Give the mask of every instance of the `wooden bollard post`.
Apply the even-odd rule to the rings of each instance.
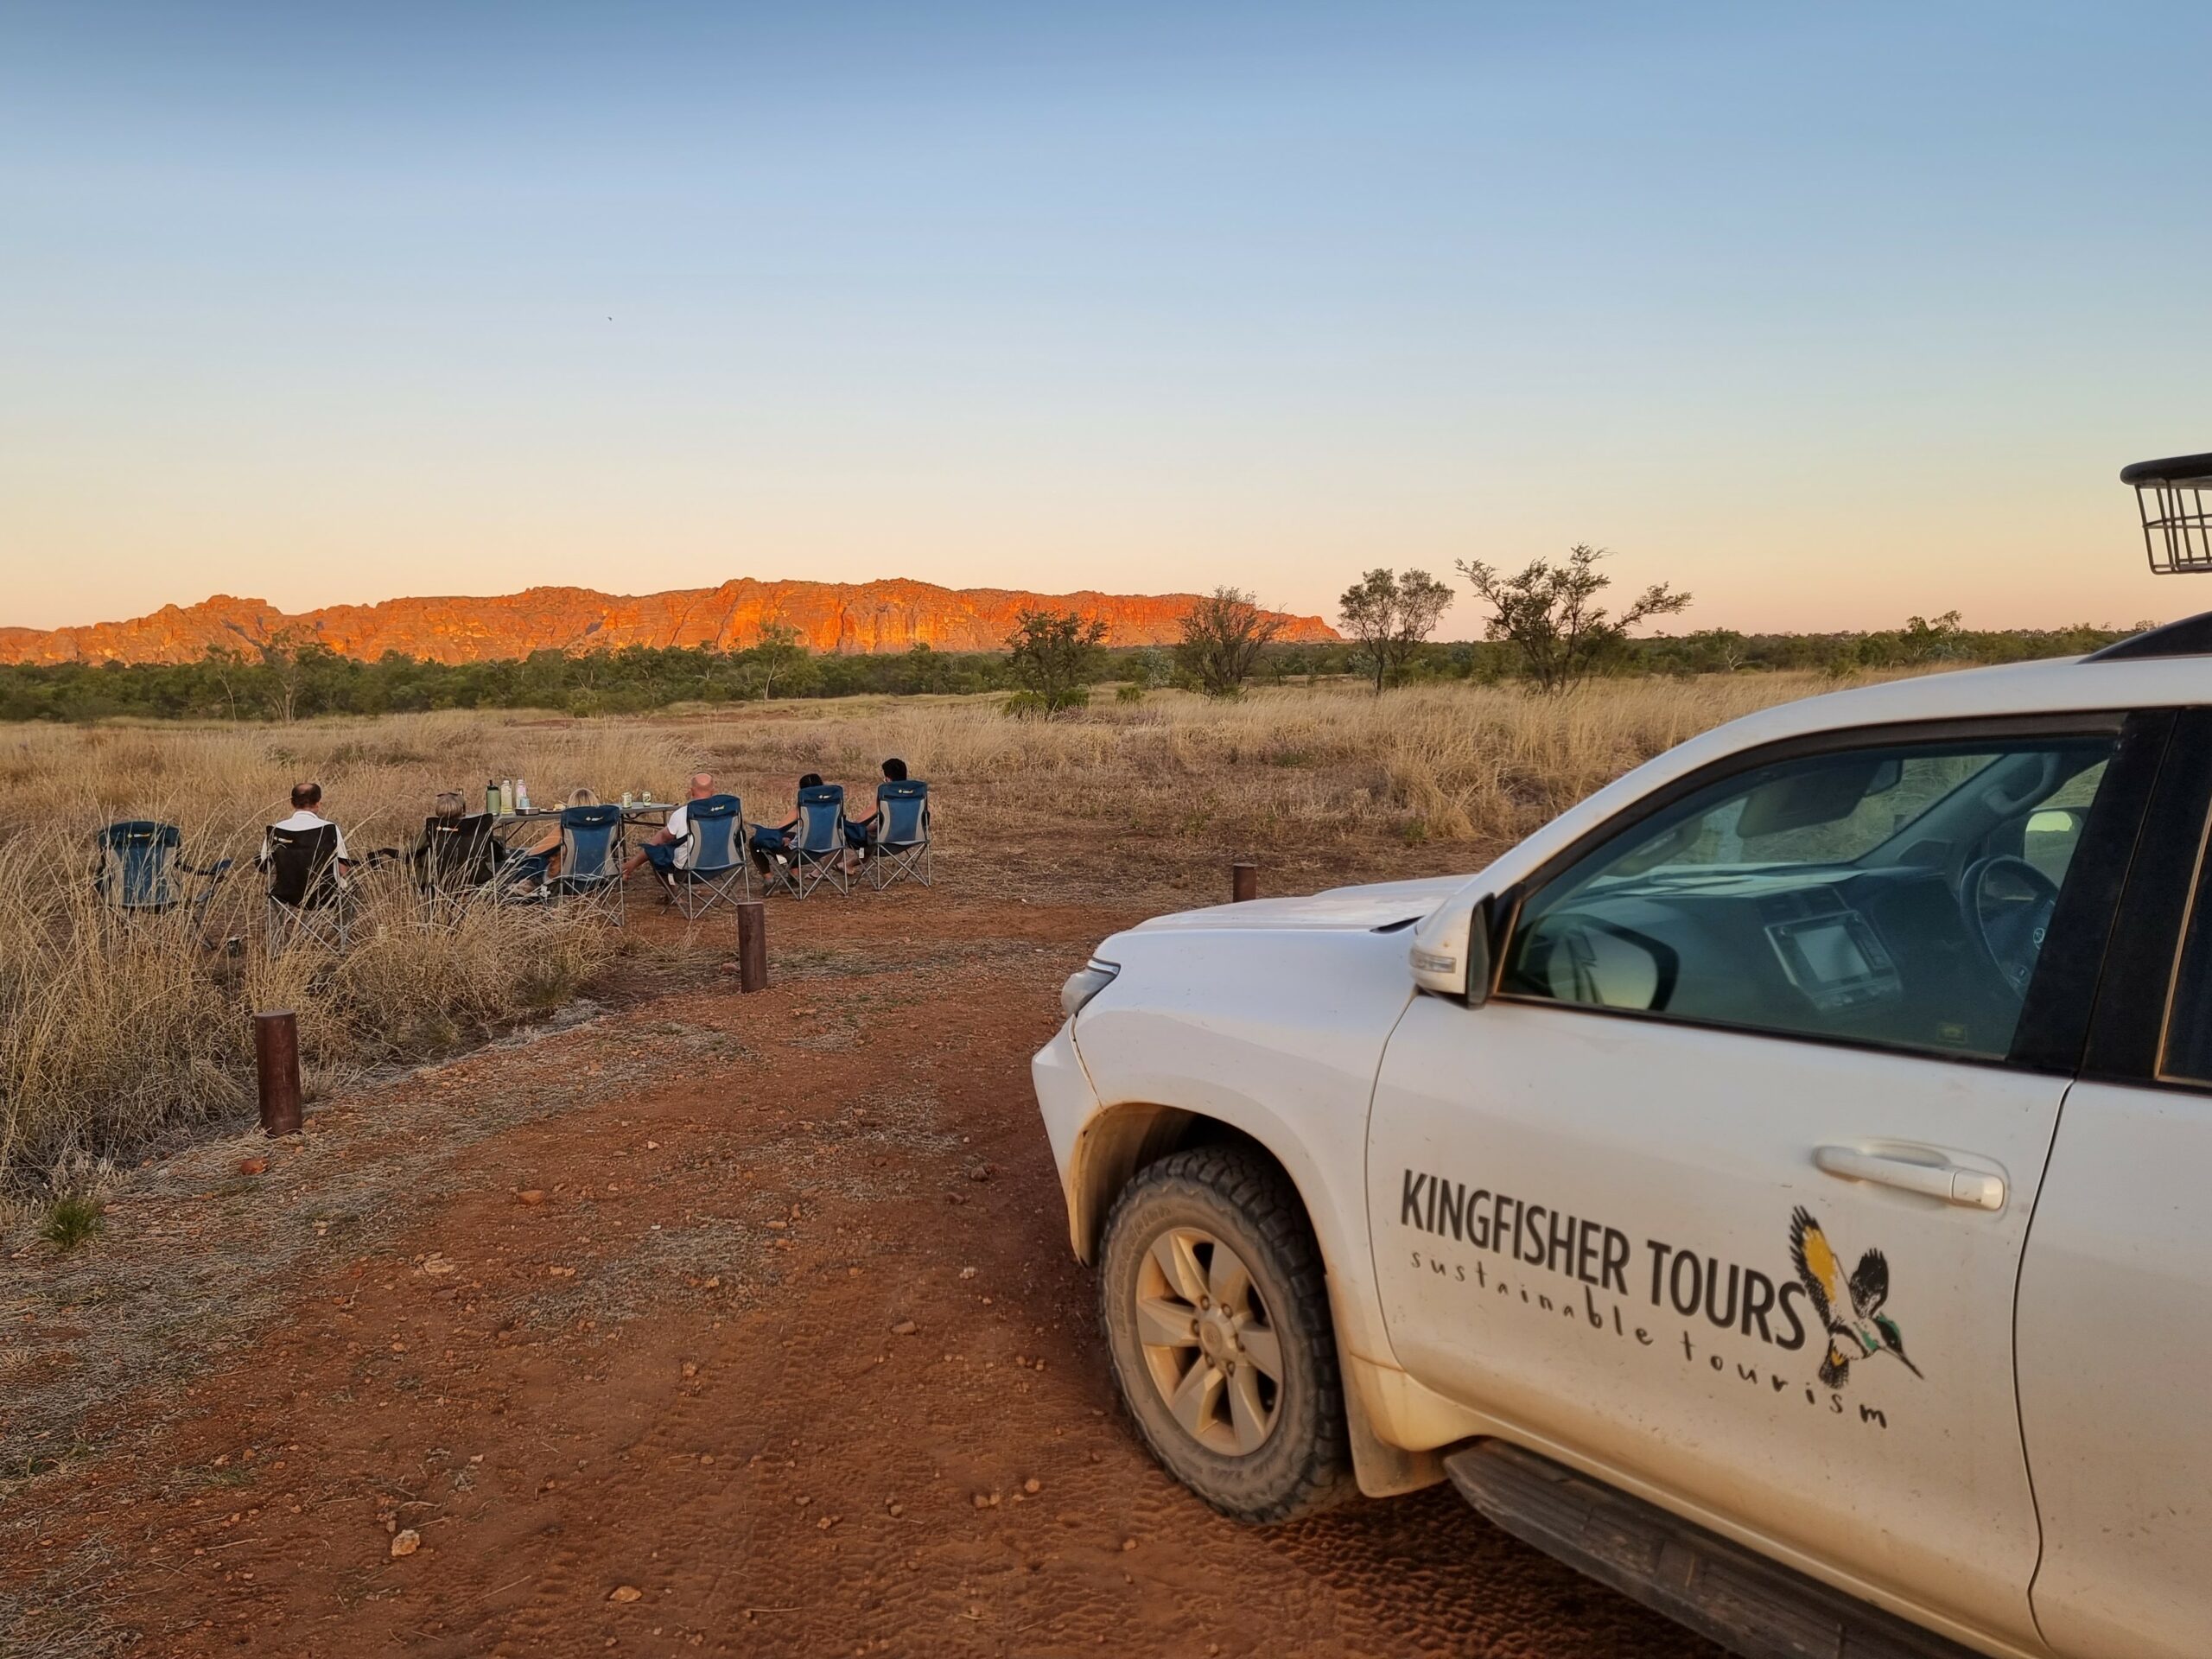
[[[275,1011],[254,1015],[254,1027],[260,1119],[264,1134],[277,1137],[300,1132],[302,1126],[301,1084],[296,1017],[292,1011]]]
[[[1245,902],[1257,898],[1257,866],[1255,861],[1239,861],[1232,863],[1232,902]]]
[[[735,906],[738,921],[740,983],[741,993],[758,992],[766,988],[768,977],[765,927],[765,907],[761,900],[742,900]]]

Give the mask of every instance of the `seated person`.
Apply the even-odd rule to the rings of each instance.
[[[691,859],[687,811],[688,804],[707,799],[717,793],[714,776],[702,772],[691,776],[686,804],[678,806],[670,816],[664,826],[645,840],[623,867],[625,879],[647,863],[664,881],[676,868],[688,868]]]
[[[441,791],[434,797],[432,824],[437,830],[451,830],[466,815],[466,804],[461,795],[453,791]],[[432,878],[431,861],[434,856],[431,835],[426,833],[423,842],[409,855],[419,879],[427,880]]]
[[[861,819],[846,819],[844,829],[848,845],[860,849],[864,855],[880,831],[883,813],[880,804],[875,810]],[[904,782],[908,780],[908,768],[902,758],[892,757],[882,761],[880,770],[883,779],[887,782]]]
[[[751,832],[750,845],[757,865],[765,872],[772,868],[772,861],[787,855],[798,827],[798,819],[797,816],[781,826],[755,825]],[[866,831],[849,822],[844,828],[848,848],[866,846]],[[821,774],[810,772],[798,779],[798,788],[802,791],[823,785]],[[858,857],[849,850],[841,865],[849,873],[858,867]]]
[[[337,828],[318,812],[323,796],[318,783],[307,782],[295,785],[289,793],[293,813],[271,828],[290,831],[311,831],[326,826]],[[336,835],[336,855],[333,868],[334,880],[342,888],[355,866],[340,829]],[[273,848],[266,837],[257,856],[257,866],[265,870],[270,863]]]
[[[509,853],[509,867],[518,892],[528,893],[540,889],[556,870],[562,846],[562,829],[556,817],[550,827],[549,835],[529,847]],[[601,802],[590,788],[579,786],[572,791],[564,804],[574,807],[596,806]]]

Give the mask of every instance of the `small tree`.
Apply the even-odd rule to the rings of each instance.
[[[244,676],[246,665],[243,654],[232,648],[212,643],[205,648],[203,661],[221,691],[231,720],[235,722],[238,718],[236,682]]]
[[[1021,690],[1008,706],[1015,713],[1036,712],[1046,716],[1088,703],[1088,683],[1096,671],[1100,646],[1107,632],[1103,620],[1085,621],[1077,613],[1025,610],[1018,614],[1015,630],[1007,637],[1013,676]]]
[[[1699,671],[1736,673],[1750,661],[1750,641],[1739,632],[1724,627],[1694,631],[1685,641],[1692,654],[1691,665]]]
[[[1357,655],[1373,673],[1377,695],[1403,668],[1433,631],[1453,594],[1450,586],[1423,570],[1408,569],[1401,575],[1388,569],[1374,569],[1340,597],[1340,626],[1357,642]]]
[[[911,694],[944,691],[949,684],[952,666],[925,641],[915,641],[905,655],[903,668],[903,690]]]
[[[303,715],[317,712],[319,691],[327,690],[334,669],[342,671],[343,663],[338,655],[297,626],[287,626],[257,645],[270,688],[271,712],[287,724]]]
[[[1900,648],[1904,662],[1917,664],[1957,660],[1968,655],[1960,611],[1954,609],[1931,620],[1917,615],[1911,616],[1901,633]]]
[[[761,671],[761,700],[772,699],[778,677],[791,679],[807,653],[798,629],[775,617],[763,621],[760,640],[752,653]]]
[[[1236,697],[1253,672],[1262,651],[1281,633],[1286,619],[1260,610],[1252,594],[1224,585],[1198,601],[1181,620],[1181,639],[1177,649],[1177,661],[1209,697]]]
[[[1485,625],[1486,638],[1510,645],[1528,677],[1544,693],[1559,693],[1581,683],[1624,648],[1630,628],[1653,616],[1678,613],[1691,604],[1692,596],[1655,583],[1616,618],[1592,602],[1611,582],[1596,566],[1607,550],[1578,543],[1557,565],[1539,557],[1510,579],[1481,561],[1463,561],[1457,565],[1492,612]]]
[[[1135,652],[1128,662],[1133,683],[1147,692],[1170,684],[1175,667],[1166,654],[1154,647],[1147,647]]]

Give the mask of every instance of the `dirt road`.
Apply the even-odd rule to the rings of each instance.
[[[620,1007],[322,1103],[296,1147],[235,1140],[177,1155],[135,1176],[95,1244],[63,1261],[35,1246],[6,1262],[0,1649],[27,1654],[514,1655],[601,1653],[1688,1656],[1713,1650],[1491,1529],[1441,1491],[1262,1532],[1222,1520],[1159,1474],[1120,1421],[1027,1080],[1027,1058],[1057,1023],[1056,988],[1100,936],[1149,908],[1024,903],[1014,882],[988,896],[948,886],[772,907],[774,988],[741,999],[713,933]]]

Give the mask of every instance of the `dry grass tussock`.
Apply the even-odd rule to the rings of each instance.
[[[1047,791],[1077,814],[1122,815],[1143,823],[1186,804],[1192,819],[1211,817],[1332,835],[1384,833],[1454,841],[1491,841],[1521,836],[1625,771],[1702,730],[1774,703],[1836,688],[1837,682],[1810,673],[1599,683],[1569,696],[1541,699],[1509,688],[1448,685],[1398,690],[1378,698],[1350,686],[1258,691],[1226,703],[1178,693],[1156,693],[1138,705],[1107,704],[1077,719],[1045,722],[1001,719],[970,704],[887,703],[864,718],[760,722],[745,728],[738,751],[754,771],[810,766],[855,779],[868,775],[881,753],[900,753],[921,775],[971,793]]]
[[[364,1067],[446,1052],[527,1014],[563,1004],[590,981],[613,947],[601,929],[533,910],[483,911],[436,930],[416,919],[402,870],[390,866],[364,879],[355,946],[342,958],[310,948],[271,959],[261,947],[259,886],[250,864],[263,826],[285,814],[294,778],[319,778],[355,852],[412,843],[435,791],[531,762],[539,774],[663,781],[689,765],[690,754],[649,729],[501,728],[467,717],[425,716],[404,721],[335,722],[290,728],[15,728],[0,736],[0,1191],[76,1187],[95,1179],[99,1160],[137,1150],[168,1131],[250,1113],[253,1094],[246,1015],[256,1007],[296,1009],[311,1091]],[[111,818],[143,817],[180,823],[188,861],[237,860],[200,931],[182,913],[120,922],[104,911],[90,887],[92,832]],[[245,942],[235,954],[205,945],[232,936]]]
[[[940,838],[952,849],[1041,811],[1153,837],[1216,838],[1224,821],[1313,842],[1364,835],[1483,842],[1520,834],[1639,761],[1714,723],[1827,684],[1808,675],[1604,683],[1565,699],[1537,700],[1512,690],[1446,685],[1373,697],[1344,686],[1264,691],[1224,704],[1168,692],[1056,722],[1016,721],[976,700],[863,700],[595,721],[454,713],[312,722],[288,728],[34,727],[0,731],[0,1184],[78,1185],[97,1160],[134,1151],[176,1127],[239,1117],[251,1107],[247,1011],[280,1006],[299,1011],[306,1062],[326,1082],[352,1068],[431,1054],[575,995],[612,949],[601,929],[533,912],[484,912],[447,931],[414,923],[397,871],[365,883],[369,924],[344,958],[305,950],[272,960],[258,947],[258,886],[250,863],[262,826],[284,815],[293,779],[316,778],[355,852],[412,843],[437,789],[479,794],[486,777],[523,775],[543,803],[582,782],[610,798],[630,788],[666,795],[702,766],[744,796],[750,817],[780,819],[797,772],[820,770],[864,794],[882,755],[899,753],[944,798]],[[88,884],[92,832],[117,817],[161,818],[181,825],[191,861],[235,858],[205,931],[247,940],[237,955],[200,948],[182,917],[118,925],[99,909]]]
[[[168,1129],[245,1115],[253,1102],[247,1014],[257,1007],[296,1009],[311,1090],[366,1065],[446,1052],[531,1010],[557,1007],[588,981],[608,948],[596,930],[534,911],[472,912],[450,929],[420,925],[398,884],[367,884],[356,946],[342,957],[310,948],[269,957],[253,932],[258,893],[249,879],[231,889],[209,919],[213,937],[241,936],[236,953],[210,948],[185,913],[119,922],[101,911],[88,888],[81,839],[43,832],[11,836],[0,849],[0,1188],[34,1175],[54,1189],[79,1184],[98,1160],[142,1147]]]

